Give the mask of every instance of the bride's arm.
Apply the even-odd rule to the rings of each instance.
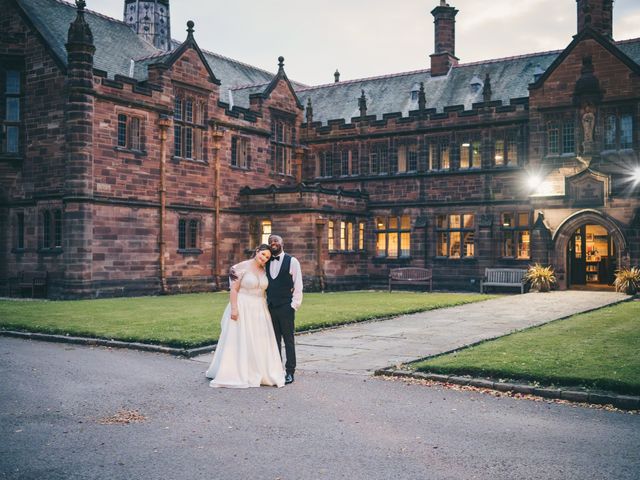
[[[230,299],[231,311],[230,318],[235,321],[238,320],[238,293],[240,286],[241,280],[245,270],[242,269],[240,264],[231,267],[229,276],[230,284]]]

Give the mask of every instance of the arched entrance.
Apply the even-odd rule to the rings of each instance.
[[[563,278],[559,279],[559,288],[582,288],[605,289],[613,283],[615,270],[628,264],[628,255],[627,244],[623,234],[614,220],[596,210],[583,210],[568,217],[558,228],[553,237],[553,248],[552,262],[558,272],[564,272]]]

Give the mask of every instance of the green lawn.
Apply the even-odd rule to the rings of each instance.
[[[411,368],[432,373],[465,374],[500,379],[534,381],[542,384],[573,386],[614,391],[629,394],[640,394],[640,301],[631,301],[562,320],[490,341],[450,354],[411,364]]]
[[[215,293],[73,301],[0,301],[0,328],[11,330],[64,334],[141,342],[188,348],[210,344],[218,339],[220,331],[220,319],[229,298],[228,292]],[[444,307],[488,299],[494,297],[477,294],[393,292],[366,291],[362,292],[305,293],[303,304],[296,317],[296,327],[298,331]]]

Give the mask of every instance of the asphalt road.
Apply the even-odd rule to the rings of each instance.
[[[300,371],[294,384],[281,389],[226,390],[210,388],[203,375],[207,364],[159,354],[53,344],[0,337],[0,479],[387,479],[617,479],[640,479],[640,416],[558,404],[515,399],[372,378],[368,376]],[[99,423],[120,411],[136,411],[145,418],[143,422],[121,425]]]

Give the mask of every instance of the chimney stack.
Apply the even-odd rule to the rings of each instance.
[[[437,76],[446,75],[451,67],[457,65],[459,60],[455,55],[455,20],[458,10],[448,5],[445,0],[440,0],[440,5],[432,10],[431,13],[434,17],[435,31],[435,52],[430,56],[431,60],[431,76]]]
[[[589,26],[606,37],[612,38],[613,8],[613,0],[577,0],[577,31],[579,33]]]

